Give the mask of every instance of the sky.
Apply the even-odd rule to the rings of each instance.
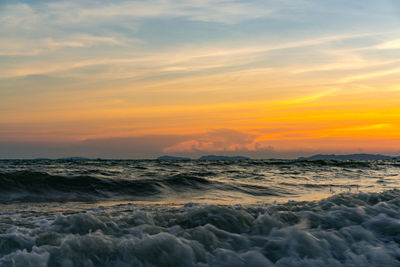
[[[112,0],[1,0],[0,5],[0,158],[21,158],[81,156],[111,158],[153,158],[164,154],[195,157],[207,154],[230,155],[244,155],[256,158],[293,158],[319,153],[380,153],[400,156],[400,2],[396,0],[333,1],[301,0],[242,1],[238,0],[158,0],[136,1]]]

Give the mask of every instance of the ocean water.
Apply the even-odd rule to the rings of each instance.
[[[286,160],[206,161],[108,160],[80,161],[64,160],[2,160],[0,164],[0,266],[247,266],[400,266],[400,161],[308,161]]]

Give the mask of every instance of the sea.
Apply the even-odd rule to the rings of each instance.
[[[400,266],[400,161],[268,160],[193,160],[189,161],[157,160],[99,160],[0,160],[0,266],[111,266],[183,266],[230,266]]]

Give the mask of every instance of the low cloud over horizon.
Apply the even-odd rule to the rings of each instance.
[[[379,153],[391,155],[399,155],[400,151],[386,150],[377,151],[355,147],[351,149],[342,149],[338,147],[330,149],[290,149],[290,145],[286,148],[280,149],[279,147],[283,143],[271,141],[258,140],[261,135],[246,133],[234,130],[226,129],[217,129],[202,134],[184,135],[146,135],[134,137],[116,138],[88,139],[80,141],[62,142],[23,142],[19,141],[7,142],[0,142],[0,159],[60,158],[78,156],[92,158],[129,159],[153,159],[165,154],[176,156],[182,156],[196,158],[205,155],[211,154],[232,156],[239,155],[255,158],[286,158],[288,159],[320,153],[335,153],[339,154],[358,153]],[[337,141],[325,139],[319,141],[325,144],[331,142],[334,146]]]

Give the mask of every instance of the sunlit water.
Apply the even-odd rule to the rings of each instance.
[[[83,161],[0,161],[0,266],[275,266],[400,266],[400,194],[399,187],[400,161],[306,161],[272,160],[228,161],[125,161],[104,160]]]

